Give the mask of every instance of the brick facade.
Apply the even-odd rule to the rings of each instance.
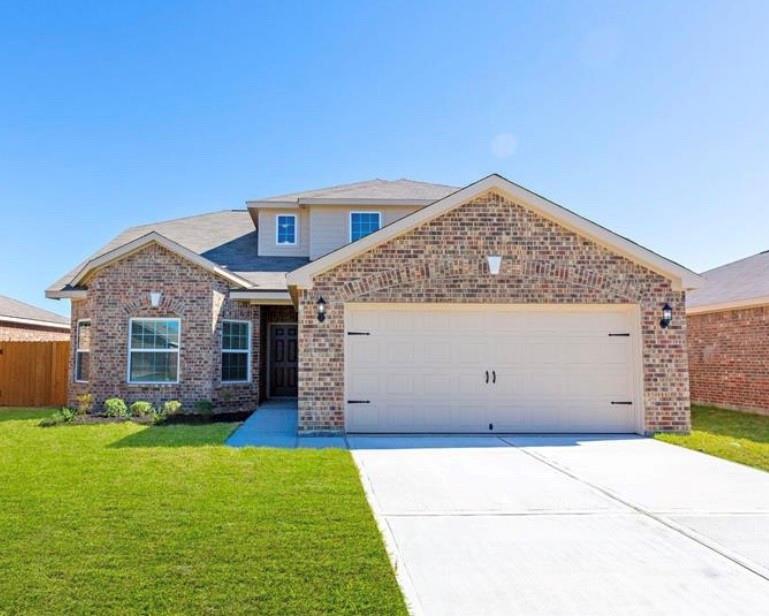
[[[66,341],[70,339],[70,333],[66,331],[38,326],[6,323],[0,323],[0,341]]]
[[[314,278],[314,288],[300,292],[299,313],[299,424],[303,433],[344,431],[344,302],[572,303],[632,303],[640,305],[642,339],[645,431],[686,431],[690,428],[689,391],[683,292],[673,290],[669,280],[567,230],[494,193],[488,193]],[[501,274],[491,277],[486,270],[486,256],[492,254],[504,256]],[[660,327],[661,306],[667,302],[673,307],[673,323],[667,330]],[[316,300],[321,296],[327,301],[327,319],[322,324],[316,320]]]
[[[225,280],[170,252],[156,244],[151,244],[139,251],[95,272],[87,282],[87,298],[72,302],[72,332],[71,375],[76,374],[74,369],[77,322],[81,319],[91,319],[91,375],[88,383],[72,383],[70,389],[71,404],[79,393],[90,392],[95,395],[97,410],[109,396],[119,396],[129,401],[148,400],[156,404],[173,399],[181,400],[186,410],[191,411],[199,399],[211,400],[220,409],[254,409],[258,404],[260,384],[260,307],[228,300],[229,285]],[[127,384],[129,321],[130,317],[175,317],[181,319],[179,384],[135,385]],[[221,384],[221,344],[222,320],[228,318],[252,321],[252,382],[247,384]],[[155,309],[150,305],[149,296],[150,291],[160,291],[162,295],[161,305]]]
[[[691,394],[693,403],[769,414],[769,305],[753,308],[691,315],[687,317]]]

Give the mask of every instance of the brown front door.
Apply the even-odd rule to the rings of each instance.
[[[269,395],[275,397],[297,397],[297,324],[281,324],[277,323],[270,326],[270,347],[269,364],[270,387]]]

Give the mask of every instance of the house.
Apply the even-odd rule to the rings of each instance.
[[[70,320],[57,314],[0,294],[0,341],[53,341],[70,339]]]
[[[689,270],[496,174],[461,188],[404,180],[376,180],[250,201],[246,211],[226,211],[128,229],[48,289],[47,296],[72,301],[72,395],[89,390],[100,401],[109,396],[155,400],[180,398],[187,407],[204,398],[220,406],[254,407],[268,398],[297,398],[300,432],[624,432],[685,431],[689,429],[689,386],[686,345],[685,293],[702,285],[701,278]]]
[[[702,276],[707,282],[706,286],[691,293],[687,300],[687,319],[691,392],[692,400],[699,404],[769,414],[769,250],[704,272]]]

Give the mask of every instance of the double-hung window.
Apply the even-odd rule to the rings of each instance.
[[[90,320],[81,320],[77,321],[76,340],[75,369],[75,382],[88,382],[90,378],[90,357],[91,335],[91,324]]]
[[[297,219],[296,215],[281,215],[276,215],[276,241],[277,245],[295,245],[297,242]]]
[[[172,318],[131,318],[129,329],[129,344],[128,379],[129,383],[155,384],[172,383],[179,383],[179,373],[180,320]]]
[[[362,238],[378,230],[381,226],[381,214],[378,212],[350,212],[350,241],[352,242]]]
[[[222,363],[221,380],[228,383],[249,382],[251,378],[251,323],[247,321],[225,320],[223,324],[222,345]]]

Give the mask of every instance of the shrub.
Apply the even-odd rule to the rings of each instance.
[[[94,398],[93,394],[89,393],[84,393],[76,396],[77,406],[77,411],[79,415],[84,415],[89,414],[92,412],[94,404]]]
[[[170,400],[163,403],[162,410],[165,415],[173,415],[181,411],[182,407],[182,403],[177,400]]]
[[[200,399],[195,404],[195,408],[198,413],[203,414],[208,414],[212,413],[214,406],[210,400],[206,399]]]
[[[120,398],[114,397],[105,400],[104,405],[105,415],[109,417],[129,417],[129,410],[124,400]]]
[[[150,415],[154,415],[155,410],[153,406],[150,402],[146,401],[135,401],[130,405],[129,409],[132,416],[141,417],[145,417]]]
[[[77,410],[66,407],[62,407],[59,411],[54,412],[52,416],[43,419],[38,423],[42,427],[49,427],[71,422],[79,412]]]

